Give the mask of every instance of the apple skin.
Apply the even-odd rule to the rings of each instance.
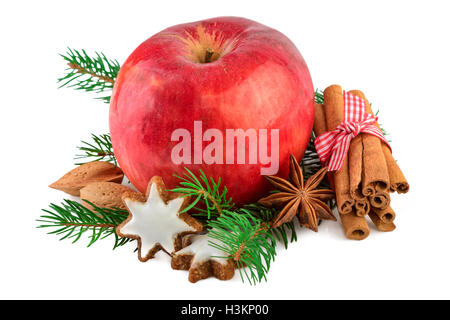
[[[168,188],[176,186],[179,181],[173,174],[182,174],[185,166],[197,174],[201,168],[208,177],[222,180],[234,202],[239,205],[256,201],[272,189],[261,175],[260,164],[203,164],[176,165],[171,160],[171,150],[179,142],[171,141],[171,134],[175,129],[184,128],[190,131],[193,138],[194,121],[199,120],[203,121],[203,130],[214,128],[221,130],[225,136],[225,129],[279,129],[279,176],[287,178],[289,170],[289,156],[292,152],[297,159],[302,158],[311,135],[314,115],[313,101],[314,93],[312,81],[306,64],[299,51],[289,39],[278,31],[253,21],[237,17],[220,17],[201,21],[173,26],[156,34],[141,44],[129,57],[121,68],[115,83],[111,100],[109,121],[113,148],[119,164],[126,175],[137,189],[144,193],[151,176],[162,176]],[[205,41],[219,49],[226,43],[227,47],[217,60],[206,63],[200,63],[193,60],[192,56],[204,54]],[[210,142],[202,142],[204,147]]]

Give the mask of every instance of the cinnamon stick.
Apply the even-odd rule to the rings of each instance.
[[[314,111],[315,117],[313,126],[313,130],[315,134],[316,137],[323,133],[327,132],[325,113],[323,104],[315,104],[314,107]],[[333,176],[331,172],[327,172],[327,178],[329,182],[331,189],[335,190],[334,181]]]
[[[369,200],[365,197],[363,197],[359,199],[355,199],[355,204],[354,206],[355,210],[355,214],[358,216],[364,216],[368,214],[371,208],[371,206]]]
[[[362,192],[362,185],[363,163],[363,147],[362,136],[363,135],[359,134],[351,141],[350,146],[348,153],[349,158],[350,188],[350,192],[351,196],[355,199],[361,199],[365,198]],[[357,95],[361,92],[353,90],[348,92],[354,95]]]
[[[344,215],[340,214],[341,221],[344,229],[345,234],[348,239],[357,240],[362,240],[368,237],[370,230],[364,217],[356,216],[356,213],[354,211],[349,214]]]
[[[324,96],[325,105],[324,106],[326,126],[328,131],[334,130],[340,123],[344,121],[344,101],[342,89],[339,85],[333,85],[325,89]],[[336,196],[337,207],[340,214],[348,214],[352,212],[352,209],[355,204],[355,200],[351,197],[350,190],[349,170],[348,157],[346,156],[341,170],[334,172],[333,177]]]
[[[387,208],[382,210],[380,209],[372,208],[371,212],[377,216],[383,223],[392,223],[395,219],[396,215],[394,211],[391,207],[392,206],[388,206]]]
[[[395,230],[396,227],[394,223],[392,222],[383,222],[379,217],[374,211],[370,211],[372,212],[369,212],[369,216],[372,221],[375,225],[379,231],[385,232],[389,232]]]
[[[362,133],[363,157],[362,156],[363,163],[362,178],[362,194],[366,196],[374,196],[378,193],[388,192],[390,187],[390,183],[388,170],[385,157],[382,148],[382,143],[379,138],[369,134]],[[362,91],[356,90],[352,90],[352,94],[357,96],[364,100],[366,109],[365,112],[369,112],[370,105]],[[386,197],[385,200],[391,202]]]
[[[362,193],[362,183],[363,159],[363,150],[362,137],[360,133],[353,139],[351,141],[348,153],[349,161],[349,169],[350,177],[349,175],[350,183],[350,193],[354,199],[360,199],[364,197]]]
[[[369,234],[370,230],[366,221],[364,217],[356,216],[356,211],[350,206],[350,212],[346,214],[339,213],[344,230],[345,234],[348,239],[361,240],[365,239]],[[324,105],[320,104],[315,104],[315,115],[314,124],[313,128],[316,136],[328,131],[326,122],[326,118]]]
[[[358,135],[353,139],[351,140],[350,145],[348,152],[349,164],[349,170],[350,192],[351,197],[355,200],[355,208],[357,216],[363,216],[367,214],[370,210],[370,204],[369,200],[362,193],[362,184],[363,158],[363,151],[362,136]],[[354,94],[353,90],[348,92]]]
[[[376,194],[369,197],[369,199],[371,207],[379,209],[387,209],[390,203],[390,198],[389,191],[387,190],[385,191],[376,191]]]
[[[390,148],[386,144],[382,143],[382,150],[385,157],[386,164],[388,169],[390,184],[389,188],[391,192],[396,192],[400,194],[403,193],[407,193],[409,190],[409,184],[406,179],[403,173],[399,167],[392,154]],[[366,112],[374,115],[372,110],[370,104],[366,105]],[[378,123],[376,123],[376,126],[381,129]]]
[[[314,119],[313,130],[316,136],[316,137],[326,132],[327,132],[326,115],[325,117],[324,105],[322,104],[315,104],[314,107]]]

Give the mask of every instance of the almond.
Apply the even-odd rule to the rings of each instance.
[[[65,174],[64,176],[57,181],[48,186],[52,188],[63,191],[71,195],[78,196],[80,195],[80,189],[93,182],[112,182],[121,183],[124,175],[121,169],[108,162],[100,161],[94,161],[81,165]]]
[[[122,196],[125,192],[132,193],[137,193],[130,188],[126,186],[117,183],[109,182],[94,182],[89,184],[85,187],[80,190],[80,197],[82,201],[82,205],[92,210],[92,206],[82,200],[86,200],[99,207],[113,208],[126,209],[126,208],[122,200]]]

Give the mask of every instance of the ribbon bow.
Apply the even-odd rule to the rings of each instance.
[[[345,109],[345,120],[335,130],[324,133],[317,137],[314,143],[320,159],[323,164],[328,164],[328,171],[340,170],[342,167],[349,148],[351,140],[361,133],[365,133],[373,135],[379,138],[390,147],[387,140],[379,128],[374,125],[379,118],[365,112],[365,101],[362,99],[345,91],[343,92]]]

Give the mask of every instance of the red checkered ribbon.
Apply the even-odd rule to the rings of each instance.
[[[360,133],[365,133],[373,135],[380,139],[390,147],[385,137],[379,128],[373,125],[379,118],[365,112],[365,102],[363,99],[344,91],[345,116],[344,121],[334,130],[322,134],[315,139],[315,146],[321,162],[328,165],[328,171],[335,171],[341,169],[350,146],[350,141]]]

